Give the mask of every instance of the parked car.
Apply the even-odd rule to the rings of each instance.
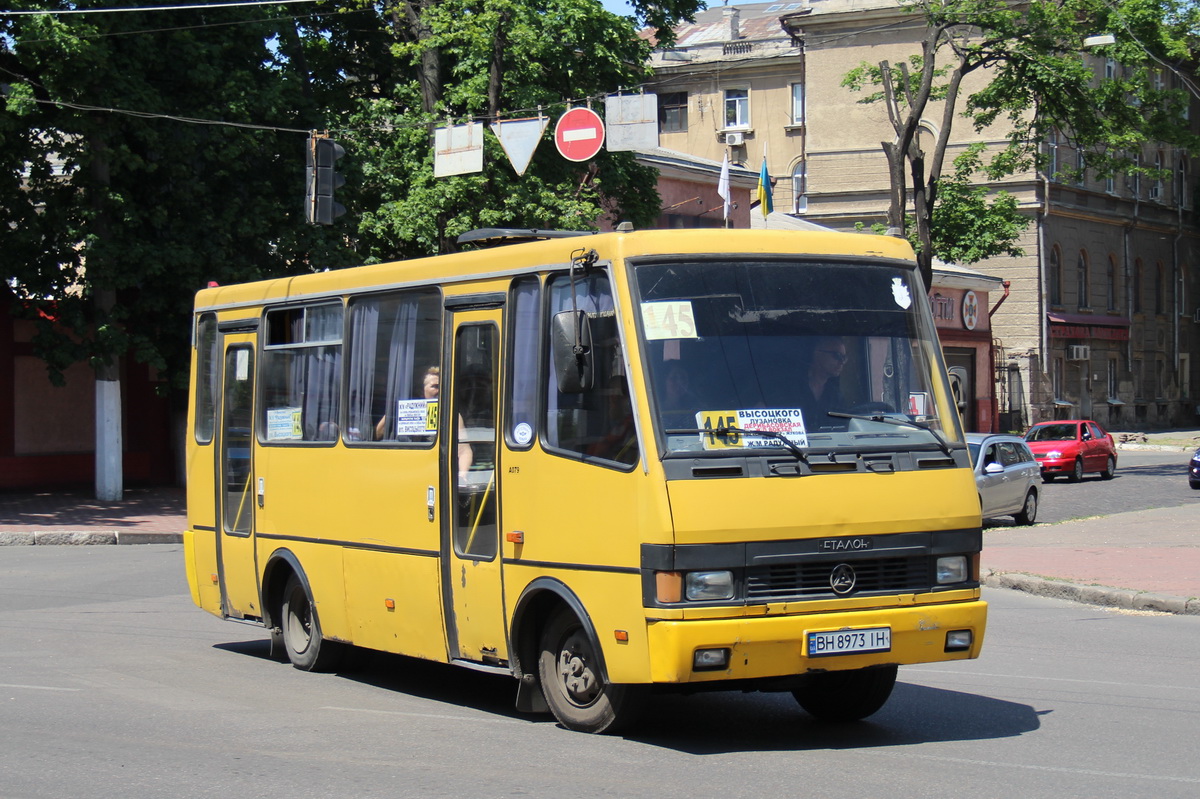
[[[1026,432],[1025,439],[1040,465],[1042,478],[1048,482],[1060,475],[1065,475],[1073,482],[1079,482],[1085,473],[1099,473],[1103,479],[1111,479],[1114,475],[1117,462],[1116,446],[1112,436],[1097,422],[1090,420],[1061,420],[1036,423]]]
[[[1016,435],[968,433],[966,439],[974,467],[976,481],[980,499],[982,516],[986,518],[1012,515],[1018,524],[1028,525],[1035,523],[1040,497],[1040,469],[1031,450],[1023,438]]]
[[[1192,455],[1189,466],[1189,484],[1192,489],[1200,489],[1200,449],[1197,449]]]

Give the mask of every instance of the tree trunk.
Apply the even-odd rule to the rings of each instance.
[[[113,324],[112,313],[116,305],[116,289],[110,288],[95,288],[94,298],[97,351],[94,358],[95,384],[95,451],[94,474],[96,498],[102,501],[120,501],[123,497],[123,464],[122,407],[119,365],[112,353],[103,352],[102,337],[99,332],[103,326]],[[92,204],[95,215],[92,221],[92,233],[96,240],[105,241],[110,233],[107,200],[110,178],[107,142],[102,132],[93,132],[89,137],[92,152],[91,175]]]

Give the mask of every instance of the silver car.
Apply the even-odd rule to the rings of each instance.
[[[1009,515],[1013,516],[1017,524],[1028,525],[1035,523],[1040,495],[1040,468],[1030,449],[1022,437],[1004,434],[967,433],[966,437],[973,464],[980,499],[982,516],[986,518]]]

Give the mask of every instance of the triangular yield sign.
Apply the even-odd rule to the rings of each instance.
[[[538,117],[490,123],[490,128],[497,137],[517,174],[521,177],[527,168],[548,124],[549,119],[545,117]]]

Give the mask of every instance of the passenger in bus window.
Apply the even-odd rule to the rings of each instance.
[[[811,354],[805,380],[800,387],[800,407],[803,413],[805,425],[809,430],[830,426],[835,423],[826,414],[831,410],[844,410],[845,402],[841,392],[840,379],[847,360],[846,342],[839,336],[822,336],[817,338]]]

